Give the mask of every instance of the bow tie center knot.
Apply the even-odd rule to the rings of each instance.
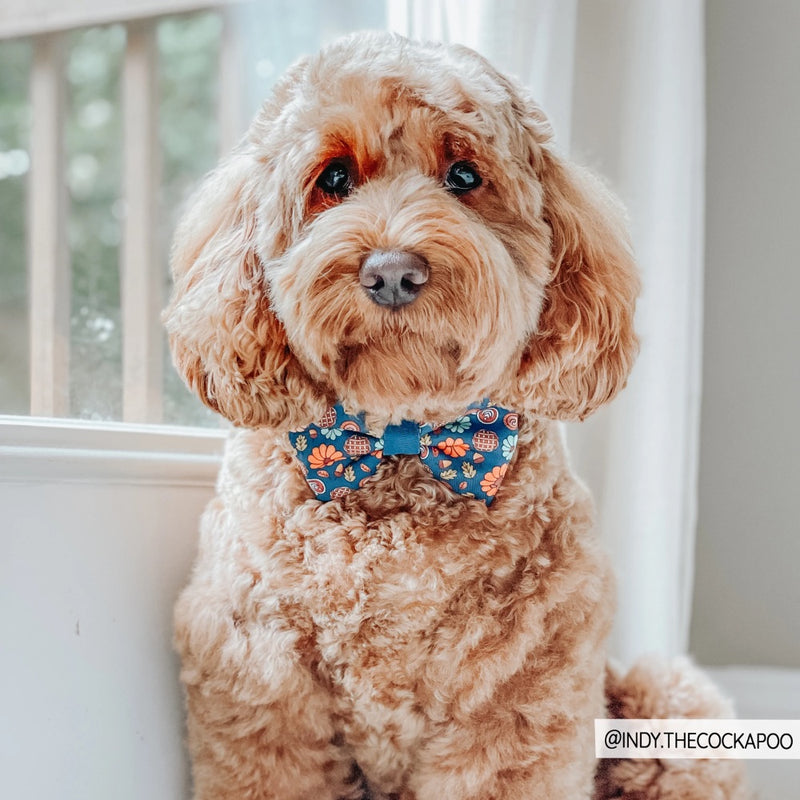
[[[420,455],[420,426],[412,421],[404,421],[397,425],[387,426],[383,434],[383,452],[385,456],[402,455]]]

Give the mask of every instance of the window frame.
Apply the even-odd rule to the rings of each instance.
[[[157,25],[166,17],[204,11],[216,12],[222,20],[220,63],[221,86],[238,86],[241,81],[234,53],[237,45],[230,8],[247,0],[147,0],[135,5],[128,0],[87,0],[78,7],[65,8],[60,0],[10,0],[0,8],[0,41],[22,38],[30,41],[32,50],[28,97],[32,120],[29,146],[31,166],[26,180],[29,380],[31,417],[63,421],[65,431],[73,424],[69,406],[70,321],[69,308],[62,298],[69,296],[70,266],[67,250],[66,214],[68,206],[64,184],[65,60],[66,37],[71,30],[121,23],[127,36],[120,87],[120,101],[123,120],[123,167],[121,200],[126,208],[119,251],[120,307],[122,334],[122,424],[161,425],[164,397],[163,371],[164,349],[160,313],[165,302],[163,260],[156,254],[157,224],[153,198],[157,195],[160,155],[157,139],[157,110],[158,104],[156,36]],[[222,91],[217,115],[228,124],[220,127],[219,152],[226,152],[240,133],[237,122],[242,109]]]
[[[64,4],[63,0],[4,0],[0,10],[0,39],[34,36],[52,32],[62,32],[77,28],[118,23],[128,23],[136,20],[206,10],[219,9],[242,4],[248,0],[140,0],[134,3],[130,0],[84,0],[76,4]]]
[[[221,461],[227,432],[223,429],[205,429],[201,428],[13,416],[0,416],[0,482],[95,482],[181,486],[207,486],[214,485]]]

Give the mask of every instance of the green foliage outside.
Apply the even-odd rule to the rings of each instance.
[[[25,175],[29,168],[28,146],[29,124],[29,109],[27,104],[28,76],[32,50],[27,42],[12,41],[0,44],[0,413],[27,413],[29,407],[27,327],[27,298],[25,225]]]
[[[159,122],[159,137],[162,149],[162,181],[159,201],[160,211],[159,249],[164,263],[164,297],[166,302],[169,287],[167,261],[171,236],[187,197],[201,176],[213,167],[219,157],[217,116],[218,72],[221,20],[217,14],[204,14],[199,16],[173,18],[162,21],[158,29],[158,46],[160,61],[161,112]],[[164,344],[164,421],[177,424],[216,425],[219,419],[205,408],[185,387],[172,366],[165,339]]]
[[[122,419],[122,323],[120,311],[120,247],[125,211],[122,195],[123,123],[119,90],[127,35],[122,24],[75,31],[66,35],[65,183],[70,197],[67,228],[71,274],[70,313],[70,415],[78,418]],[[168,250],[173,229],[190,190],[218,160],[218,81],[222,20],[218,13],[208,12],[161,19],[157,26],[159,93],[159,130],[161,183],[156,211],[159,260],[162,266],[164,303],[169,293]],[[27,97],[32,48],[28,40],[0,41],[0,413],[29,413],[28,312],[25,227],[26,185],[30,164],[28,149],[30,110]],[[382,28],[385,22],[385,4],[371,0],[275,0],[269,3],[244,4],[238,18],[238,40],[242,49],[244,114],[251,116],[283,70],[300,55],[315,51],[320,45],[354,28]],[[215,426],[219,420],[190,395],[171,366],[165,340],[163,422]]]
[[[121,419],[121,341],[119,251],[121,235],[121,148],[122,126],[119,85],[125,45],[125,31],[120,25],[106,28],[94,28],[72,34],[69,39],[66,69],[68,104],[65,148],[65,177],[69,194],[68,238],[71,268],[70,359],[70,410],[74,416],[95,419]]]
[[[122,197],[122,124],[120,82],[125,46],[125,28],[119,25],[75,31],[67,36],[65,73],[67,100],[64,142],[65,181],[69,198],[67,229],[71,274],[70,319],[70,415],[90,419],[122,419],[122,358],[119,253],[125,209]],[[168,292],[167,252],[171,231],[184,198],[190,188],[217,160],[216,92],[221,21],[214,13],[163,19],[157,29],[160,104],[161,186],[158,200],[158,253],[163,266],[165,300]],[[0,41],[0,413],[26,414],[29,406],[28,333],[25,218],[27,177],[30,172],[28,83],[32,49],[29,41]],[[216,420],[187,392],[165,356],[164,421],[185,424],[216,424]]]

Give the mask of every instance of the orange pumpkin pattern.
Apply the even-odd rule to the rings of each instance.
[[[323,444],[313,449],[308,457],[308,464],[311,469],[319,470],[332,464],[344,458],[343,454],[333,445]]]
[[[495,467],[488,473],[484,477],[481,481],[481,489],[488,497],[494,497],[497,493],[508,469],[508,463]]]
[[[470,448],[470,446],[464,442],[462,438],[447,437],[444,441],[438,442],[435,446],[446,455],[452,458],[462,458]]]

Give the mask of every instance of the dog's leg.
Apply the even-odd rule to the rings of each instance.
[[[425,747],[411,782],[416,800],[439,800],[444,797],[457,797],[461,800],[539,800],[588,800],[593,796],[594,778],[593,718],[596,712],[588,710],[601,702],[602,676],[587,688],[582,675],[571,704],[569,695],[562,693],[562,714],[550,703],[537,704],[526,698],[524,684],[535,688],[541,676],[531,669],[518,675],[511,696],[505,687],[469,717],[448,723]]]
[[[190,701],[190,742],[194,757],[195,800],[239,800],[246,797],[255,800],[334,800],[344,795],[349,766],[338,760],[337,749],[316,730],[310,730],[296,720],[287,725],[284,715],[273,709],[243,707],[216,697]]]
[[[416,800],[440,800],[444,797],[475,800],[591,800],[594,787],[594,719],[605,712],[605,654],[603,645],[608,615],[594,600],[603,593],[574,592],[539,629],[550,635],[529,638],[525,632],[536,627],[523,623],[505,639],[502,658],[486,642],[461,661],[451,674],[452,691],[438,717],[441,721],[433,728],[420,748],[409,786]],[[520,605],[516,620],[522,620],[526,611],[535,616],[536,607]],[[567,626],[579,613],[584,623],[577,631]],[[458,655],[442,653],[439,669]],[[521,652],[527,641],[538,642],[531,651]]]
[[[295,694],[284,702],[277,700],[260,704],[237,699],[228,693],[215,692],[204,685],[187,687],[189,743],[193,755],[195,800],[336,800],[361,798],[352,763],[337,745],[324,701],[310,693]]]
[[[734,760],[709,758],[705,759],[616,759],[600,761],[598,765],[595,800],[746,800],[751,797],[743,762]],[[624,675],[609,667],[606,688],[610,717],[623,719],[695,718],[706,719],[733,717],[733,709],[707,675],[686,659],[662,660],[653,657],[639,661]]]
[[[336,732],[331,696],[312,672],[302,634],[279,611],[272,615],[232,612],[230,597],[215,598],[209,587],[192,585],[184,592],[176,608],[176,643],[182,658],[181,678],[185,687],[188,710],[188,739],[193,761],[195,800],[331,800],[359,798],[358,775]]]

